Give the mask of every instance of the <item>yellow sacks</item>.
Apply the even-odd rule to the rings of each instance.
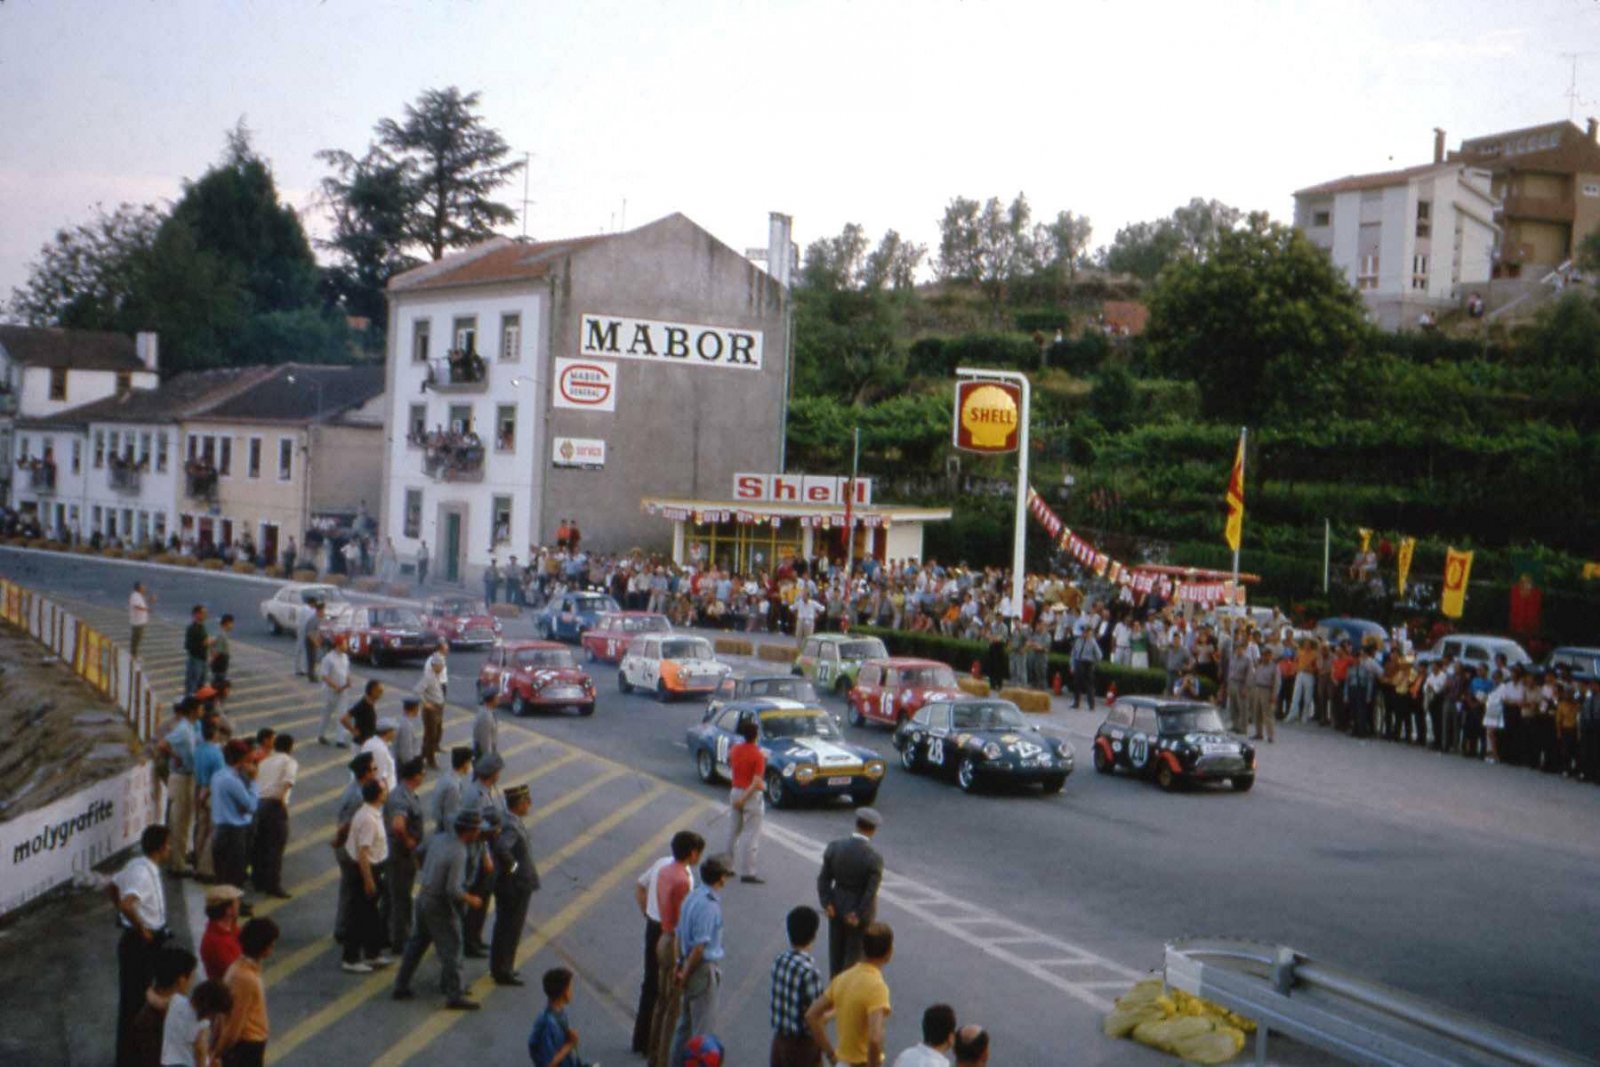
[[[1118,1038],[1130,1036],[1139,1024],[1166,1019],[1176,1011],[1175,1002],[1166,993],[1161,979],[1147,979],[1134,985],[1132,989],[1117,1001],[1112,1012],[1107,1015],[1103,1023],[1103,1032],[1108,1036]]]
[[[1119,1000],[1103,1022],[1103,1032],[1110,1037],[1131,1037],[1139,1042],[1199,1064],[1222,1064],[1233,1058],[1244,1048],[1247,1033],[1254,1032],[1255,1023],[1218,1006],[1179,990],[1167,990],[1161,980],[1152,978],[1137,983]]]

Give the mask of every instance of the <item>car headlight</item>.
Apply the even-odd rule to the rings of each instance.
[[[800,784],[807,784],[815,778],[817,771],[816,767],[807,763],[798,765],[792,764],[785,768],[786,774],[792,771],[793,775]]]
[[[389,643],[391,648],[399,648],[402,644],[402,639],[397,637],[395,638],[391,638]]]
[[[869,778],[881,778],[885,773],[886,768],[884,762],[880,760],[871,760],[866,763],[865,772]]]
[[[983,747],[982,753],[985,758],[991,760],[1001,759],[1002,751],[996,743],[990,742]]]

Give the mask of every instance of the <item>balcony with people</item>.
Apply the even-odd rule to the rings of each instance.
[[[438,429],[420,435],[414,432],[408,439],[410,444],[424,450],[424,472],[433,480],[451,482],[475,482],[483,479],[485,450],[481,440],[475,431],[469,428],[463,430],[449,430]]]
[[[428,360],[426,366],[426,375],[422,387],[423,392],[430,390],[440,393],[482,393],[488,390],[488,367],[486,361],[471,347],[450,349],[444,358]]]
[[[214,464],[204,459],[194,459],[187,462],[185,468],[186,493],[188,497],[212,503],[216,503],[218,492],[218,472]]]
[[[49,455],[42,458],[21,457],[17,463],[18,469],[27,475],[29,488],[38,493],[52,493],[56,490],[57,478],[57,465]]]
[[[149,469],[149,461],[147,457],[141,460],[130,456],[110,455],[108,459],[108,480],[111,488],[120,492],[139,493],[141,486],[142,474]]]

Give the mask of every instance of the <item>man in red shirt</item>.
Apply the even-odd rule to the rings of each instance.
[[[728,756],[732,786],[730,793],[730,827],[727,853],[733,858],[742,883],[764,884],[756,872],[756,863],[763,823],[766,757],[758,742],[759,728],[753,716],[741,719],[737,729],[742,740],[730,749]]]
[[[207,888],[205,896],[205,910],[208,922],[200,943],[200,955],[208,980],[221,981],[231,965],[242,953],[239,937],[238,906],[242,893],[239,888],[228,884],[217,884]]]

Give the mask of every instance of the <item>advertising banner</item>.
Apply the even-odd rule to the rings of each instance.
[[[953,440],[954,447],[960,450],[984,454],[1003,454],[1017,451],[1020,433],[1021,391],[1019,386],[1010,383],[984,380],[961,380],[956,383]]]
[[[616,364],[604,361],[581,359],[555,358],[555,385],[553,393],[553,406],[560,409],[611,412],[616,410]]]
[[[599,469],[604,467],[606,456],[606,444],[605,440],[564,437],[554,438],[552,462],[555,466],[573,468]]]

